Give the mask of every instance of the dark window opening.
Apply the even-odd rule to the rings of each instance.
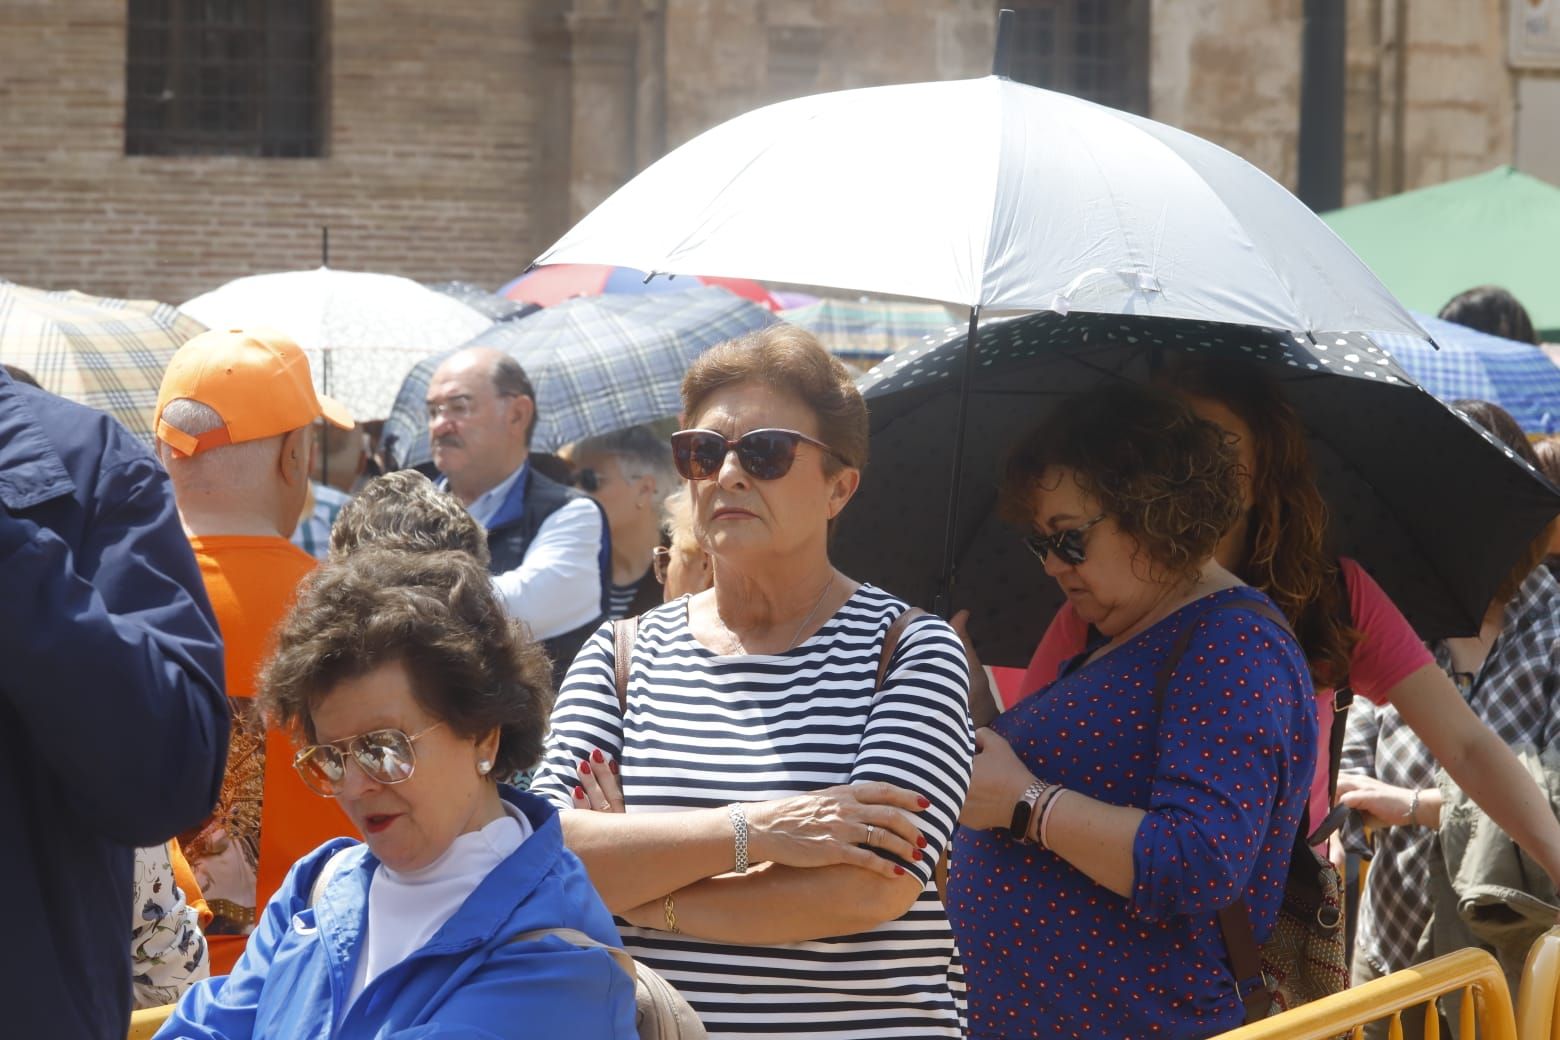
[[[1009,73],[1014,80],[1066,93],[1126,111],[1147,115],[1149,107],[1149,0],[1000,0],[997,6],[1014,8]]]
[[[231,155],[269,157],[315,157],[323,154],[324,124],[325,0],[128,0],[125,152],[129,155]]]

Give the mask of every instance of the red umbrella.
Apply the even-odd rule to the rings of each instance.
[[[513,300],[547,307],[574,297],[622,293],[652,293],[676,291],[700,284],[720,286],[737,295],[753,301],[773,311],[781,309],[778,302],[759,282],[738,278],[694,276],[660,276],[647,280],[646,273],[631,268],[592,264],[560,264],[540,267],[520,276],[500,289],[501,295]]]

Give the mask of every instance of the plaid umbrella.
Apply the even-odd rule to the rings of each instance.
[[[1512,415],[1526,433],[1549,434],[1560,432],[1560,370],[1545,353],[1531,344],[1509,340],[1418,313],[1416,319],[1442,348],[1436,351],[1419,338],[1389,333],[1375,334],[1372,338],[1389,352],[1414,380],[1441,400],[1476,399],[1497,404]]]
[[[152,427],[158,389],[165,368],[181,343],[205,330],[204,326],[169,305],[152,301],[130,301],[95,297],[75,292],[50,292],[0,282],[0,361],[27,370],[47,390],[110,414],[149,445],[153,442]]]
[[[762,284],[748,279],[699,276],[649,278],[646,273],[632,268],[594,264],[558,264],[532,270],[514,279],[499,289],[499,294],[510,299],[548,307],[574,297],[616,294],[642,294],[680,291],[691,284],[717,285],[772,310],[779,310],[779,304]]]
[[[470,282],[456,280],[452,281],[424,283],[426,287],[455,299],[496,322],[523,318],[541,309],[540,305],[516,301],[486,290]]]
[[[829,351],[839,357],[858,362],[875,362],[887,357],[903,347],[925,341],[940,343],[959,335],[966,323],[966,316],[942,305],[861,298],[857,300],[823,298],[811,304],[781,312],[781,319],[811,331]]]
[[[675,293],[588,297],[569,300],[519,321],[497,324],[464,346],[492,346],[512,355],[523,365],[537,392],[537,420],[532,448],[549,452],[582,438],[675,415],[680,408],[679,387],[688,365],[709,347],[770,324],[775,317],[768,311],[719,287],[701,287]],[[430,462],[425,400],[430,377],[450,351],[417,364],[404,381],[384,429],[383,444],[401,466],[415,466]]]

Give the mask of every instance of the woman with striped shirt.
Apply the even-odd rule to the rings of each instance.
[[[613,630],[604,626],[580,653],[562,686],[537,790],[563,807],[565,836],[623,926],[627,949],[671,980],[696,1008],[712,1036],[956,1037],[962,1035],[962,988],[955,980],[953,939],[932,879],[966,796],[974,744],[968,717],[968,671],[961,645],[947,624],[926,614],[901,621],[905,603],[835,571],[827,556],[828,528],[858,487],[868,441],[866,407],[845,369],[802,330],[780,325],[715,348],[693,365],[682,386],[687,429],[673,436],[674,458],[690,484],[695,532],[714,562],[714,588],[645,613],[628,657],[625,708],[619,708]],[[879,673],[891,627],[894,646]]]

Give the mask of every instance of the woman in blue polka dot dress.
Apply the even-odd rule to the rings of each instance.
[[[1316,720],[1306,659],[1272,602],[1213,561],[1214,548],[1241,508],[1237,456],[1221,430],[1163,392],[1121,384],[1064,402],[1009,458],[1002,494],[1005,515],[1035,530],[1027,543],[1098,638],[1053,683],[979,731],[974,777],[952,853],[947,905],[968,974],[971,1037],[1204,1037],[1241,1025],[1244,1013],[1216,912],[1244,898],[1258,943],[1273,927],[1314,764]]]

